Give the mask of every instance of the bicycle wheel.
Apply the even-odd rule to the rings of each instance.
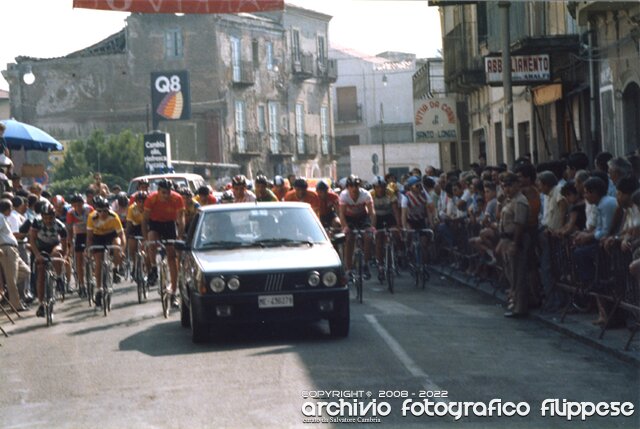
[[[363,283],[364,257],[362,252],[358,252],[356,260],[357,267],[356,270],[356,281],[357,299],[361,304],[363,301]]]
[[[88,256],[85,263],[85,285],[87,292],[87,297],[90,308],[93,304],[93,299],[95,283],[94,282],[95,280],[93,276],[92,264]]]
[[[414,284],[416,288],[421,287],[422,269],[421,270],[422,264],[420,248],[420,242],[414,242],[414,267],[415,275],[414,280],[415,280]]]
[[[46,322],[47,327],[52,325],[53,321],[52,310],[52,306],[54,293],[53,288],[53,278],[50,271],[46,269],[45,274],[44,284],[45,288],[45,295],[44,306]]]
[[[144,296],[144,282],[142,272],[142,267],[141,258],[139,253],[137,253],[135,259],[134,271],[135,277],[135,281],[137,286],[138,302],[141,304]]]
[[[101,304],[103,308],[103,312],[105,317],[107,316],[109,312],[108,304],[109,299],[108,297],[109,293],[107,288],[103,287],[102,290]]]
[[[164,259],[158,266],[159,287],[160,289],[162,308],[164,317],[168,318],[170,306],[170,294],[167,293],[167,289],[169,282],[166,262]]]
[[[394,278],[395,274],[394,259],[394,254],[392,245],[387,245],[385,257],[385,271],[388,288],[390,293],[394,293]]]

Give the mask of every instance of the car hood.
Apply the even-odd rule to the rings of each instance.
[[[330,244],[315,244],[311,246],[306,245],[283,247],[220,249],[201,251],[194,251],[194,255],[202,269],[206,273],[211,273],[276,271],[336,267],[341,265],[338,255]]]

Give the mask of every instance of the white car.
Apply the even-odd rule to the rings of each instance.
[[[149,192],[157,190],[157,182],[165,178],[170,180],[180,187],[188,187],[195,195],[201,186],[208,186],[207,182],[205,181],[203,177],[197,174],[189,173],[172,173],[170,174],[150,175],[140,176],[132,179],[129,184],[128,193],[130,195],[137,191],[138,187],[138,182],[142,179],[146,179],[150,182]]]

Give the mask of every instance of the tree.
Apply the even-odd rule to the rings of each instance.
[[[144,174],[143,149],[143,136],[126,129],[117,135],[107,135],[101,130],[95,130],[86,141],[73,141],[66,148],[63,162],[54,170],[54,180],[48,187],[66,192],[78,191],[83,192],[88,184],[92,182],[92,172],[102,172],[104,182],[110,185],[118,184],[125,189],[130,178]]]

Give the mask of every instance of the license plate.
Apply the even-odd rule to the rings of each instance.
[[[259,308],[271,308],[292,307],[294,306],[293,295],[265,295],[258,297],[258,302]]]

